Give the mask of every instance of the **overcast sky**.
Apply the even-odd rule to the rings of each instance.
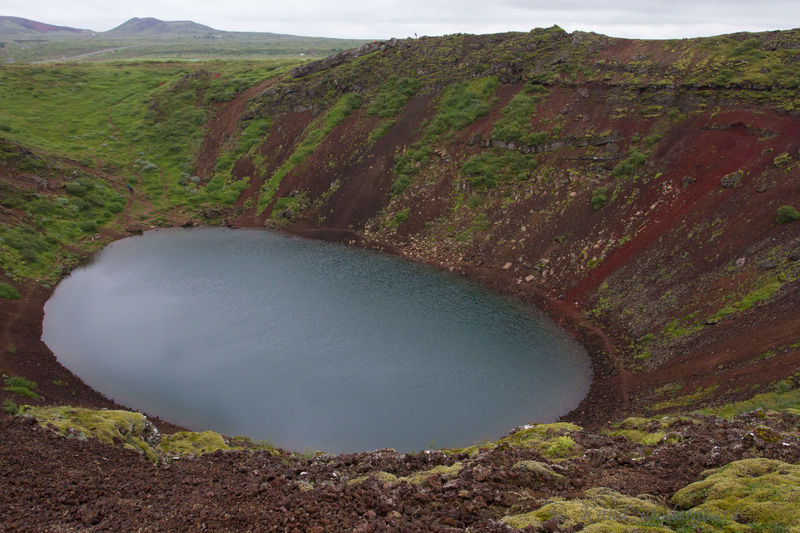
[[[618,37],[667,38],[715,35],[740,31],[757,31],[800,27],[800,0],[636,0],[338,0],[134,0],[128,3],[104,0],[3,0],[0,15],[18,16],[49,23],[105,31],[132,17],[155,17],[164,20],[190,20],[222,30],[286,33],[298,35],[377,39],[455,33],[489,33],[505,31],[522,31],[556,24],[568,31],[579,30],[592,31]]]

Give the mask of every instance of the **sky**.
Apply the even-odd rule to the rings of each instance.
[[[153,17],[165,20],[190,20],[222,30],[271,32],[310,36],[381,39],[459,33],[491,33],[507,31],[527,31],[535,27],[547,27],[556,24],[570,32],[576,30],[591,31],[617,37],[651,38],[655,39],[706,36],[743,31],[760,31],[800,27],[800,1],[796,0],[668,0],[409,0],[260,0],[134,0],[126,2],[110,2],[106,0],[3,0],[0,15],[18,16],[47,23],[103,31],[110,29],[133,17]]]

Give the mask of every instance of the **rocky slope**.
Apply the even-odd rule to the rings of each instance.
[[[780,206],[800,207],[800,122],[797,115],[798,31],[662,42],[623,40],[551,29],[522,34],[467,36],[388,42],[302,66],[249,101],[237,128],[262,120],[270,125],[265,136],[231,167],[231,180],[247,180],[247,187],[222,219],[231,224],[264,225],[381,248],[458,272],[547,307],[593,349],[606,414],[617,409],[658,413],[660,406],[695,406],[719,398],[734,398],[792,374],[800,361],[800,316],[797,312],[800,244],[800,225],[777,222]],[[593,411],[599,397],[592,395],[574,417]],[[214,167],[201,160],[198,175],[211,180]],[[218,149],[209,134],[202,151]]]
[[[204,97],[213,74],[202,70],[165,85],[148,101],[148,128],[167,127],[191,110],[207,117],[191,168],[185,175],[143,160],[130,174],[106,161],[93,166],[3,140],[0,156],[2,264],[9,277],[0,300],[0,371],[36,382],[8,381],[1,394],[10,413],[21,403],[118,407],[70,375],[40,341],[42,305],[54,281],[102,243],[150,225],[202,223],[265,227],[380,249],[451,270],[540,306],[585,344],[593,357],[596,378],[588,398],[566,419],[579,425],[533,426],[473,449],[402,456],[384,451],[337,457],[304,457],[276,450],[225,449],[194,459],[155,456],[132,426],[118,434],[116,447],[90,440],[97,428],[69,421],[66,440],[22,417],[2,415],[2,522],[7,529],[36,530],[178,529],[371,530],[503,530],[512,527],[551,530],[788,530],[797,527],[795,493],[798,460],[797,373],[800,360],[800,214],[800,60],[800,31],[673,41],[632,41],[551,28],[524,33],[379,42],[302,66],[215,104]],[[708,415],[657,417],[706,406]],[[733,415],[761,406],[773,409],[728,419]],[[180,429],[155,421],[165,433]]]

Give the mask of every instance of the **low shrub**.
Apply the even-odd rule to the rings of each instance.
[[[800,219],[800,213],[793,206],[787,205],[783,205],[778,208],[777,211],[776,221],[781,224],[788,223],[795,221]]]
[[[604,186],[593,191],[592,196],[591,203],[593,210],[599,210],[607,204],[607,190]]]

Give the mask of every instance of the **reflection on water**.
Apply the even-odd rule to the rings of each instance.
[[[463,446],[505,434],[517,424],[552,421],[576,406],[589,389],[590,371],[586,351],[539,313],[457,278],[388,256],[264,231],[200,228],[188,230],[160,230],[118,241],[100,253],[95,261],[64,279],[45,306],[43,339],[62,363],[89,384],[117,401],[192,429],[207,429],[265,439],[287,448],[342,452],[392,447],[404,452],[435,446]]]

